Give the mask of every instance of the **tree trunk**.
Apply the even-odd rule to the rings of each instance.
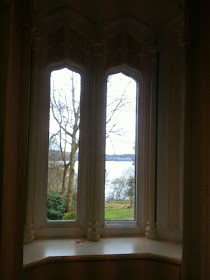
[[[66,191],[66,180],[67,172],[69,165],[69,164],[65,165],[64,166],[63,176],[62,185],[62,195],[64,195]]]
[[[67,195],[67,212],[70,212],[72,209],[72,199],[74,192],[74,181],[75,169],[74,171],[75,165],[75,156],[77,149],[76,137],[76,133],[75,133],[72,138],[72,142],[70,155],[70,159],[69,164],[70,164],[69,179]]]
[[[132,208],[133,204],[133,196],[131,196],[130,201],[130,205]]]

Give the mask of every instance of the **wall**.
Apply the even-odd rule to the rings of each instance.
[[[1,28],[0,31],[1,44],[0,45],[0,59],[1,63],[0,68],[1,66],[0,75],[0,128],[0,185],[2,185],[3,167],[4,144],[4,135],[3,131],[4,131],[5,109],[5,101],[6,89],[8,65],[8,58],[9,38],[9,34],[10,16],[10,12],[9,5],[4,4],[0,2],[0,26],[5,26],[5,28]],[[0,191],[0,208],[1,210],[2,196],[2,188]],[[1,227],[0,229],[0,234],[1,232]]]
[[[23,274],[23,280],[51,279],[52,280],[62,279],[63,280],[72,279],[76,280],[97,279],[104,280],[108,279],[121,280],[125,280],[129,279],[136,280],[144,279],[149,280],[176,280],[180,279],[180,266],[176,264],[171,264],[159,261],[147,260],[141,259],[143,260],[117,260],[95,261],[77,261],[69,263],[68,262],[56,263],[51,263],[33,268],[25,270]]]
[[[169,240],[178,241],[182,241],[182,208],[183,202],[182,198],[183,186],[183,130],[184,92],[184,51],[179,42],[177,37],[173,35],[173,31],[169,30],[165,28],[160,35],[159,66],[158,110],[158,117],[157,128],[158,130],[157,143],[157,226],[158,234],[159,238]]]
[[[4,115],[4,130],[3,139],[4,145],[3,164],[2,189],[2,203],[1,208],[2,214],[1,221],[1,258],[0,262],[1,268],[1,279],[9,280],[10,279],[20,279],[22,272],[22,247],[24,214],[25,172],[24,160],[25,138],[26,131],[22,130],[22,124],[21,122],[24,118],[24,93],[21,89],[20,84],[21,75],[22,37],[22,1],[11,1],[11,5],[5,10],[0,12],[5,14],[1,17],[1,21],[6,20],[0,27],[4,26],[6,33],[6,44],[4,52],[5,57],[1,62],[1,77],[4,76],[4,88],[3,95],[5,94],[4,102],[5,106]],[[8,61],[7,58],[7,51],[8,53]]]
[[[209,16],[210,2],[203,0],[199,1],[186,1],[186,11],[185,15],[186,27],[185,33],[188,40],[186,43],[186,76],[185,117],[185,144],[184,183],[184,219],[183,242],[183,279],[200,279],[205,280],[210,279],[210,218],[210,177],[210,155],[209,151],[210,137],[210,84],[209,80],[210,76],[210,38],[209,34],[210,24]]]

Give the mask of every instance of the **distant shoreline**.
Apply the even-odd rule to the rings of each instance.
[[[106,155],[106,161],[133,161],[131,162],[135,161],[135,154],[130,154],[114,155],[108,155],[110,154]]]
[[[125,161],[127,162],[131,161],[134,162],[135,160],[135,154],[111,154],[113,155],[107,154],[106,157],[106,161],[117,161],[121,162]],[[54,159],[54,161],[62,161],[62,157],[61,156],[60,151],[49,151],[49,157]],[[70,156],[70,152],[67,152],[66,154],[66,158],[68,158]],[[75,156],[75,160],[78,161],[78,152]]]

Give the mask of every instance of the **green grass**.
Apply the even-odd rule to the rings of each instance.
[[[130,207],[129,201],[113,201],[111,202],[106,202],[105,205],[105,220],[130,220],[134,219],[134,207]]]
[[[132,208],[130,209],[106,209],[105,212],[105,220],[132,220],[134,217],[134,209]]]

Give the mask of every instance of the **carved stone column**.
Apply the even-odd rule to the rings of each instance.
[[[157,81],[158,59],[158,48],[153,46],[150,50],[151,56],[151,76],[150,99],[150,116],[149,149],[149,219],[145,233],[145,237],[149,239],[157,239],[156,218],[156,123],[157,91]]]
[[[29,124],[28,133],[29,137],[28,142],[28,157],[27,162],[28,160],[27,180],[26,203],[26,211],[24,231],[24,244],[30,243],[34,241],[34,200],[35,178],[34,162],[36,150],[35,152],[36,130],[36,123],[37,101],[36,87],[36,83],[32,81],[36,80],[36,75],[38,72],[38,68],[37,66],[39,54],[39,48],[41,37],[39,36],[33,36],[32,42],[32,46],[30,56],[30,87],[29,92],[30,90],[29,113]]]
[[[92,112],[92,154],[92,172],[90,190],[90,196],[89,219],[89,224],[87,236],[88,240],[94,241],[98,241],[100,238],[100,229],[102,225],[102,220],[104,208],[103,202],[104,196],[104,179],[105,161],[104,157],[105,143],[105,97],[103,73],[104,57],[103,53],[104,47],[103,43],[100,41],[96,41],[98,42],[93,42],[92,71],[92,99],[93,103]]]

